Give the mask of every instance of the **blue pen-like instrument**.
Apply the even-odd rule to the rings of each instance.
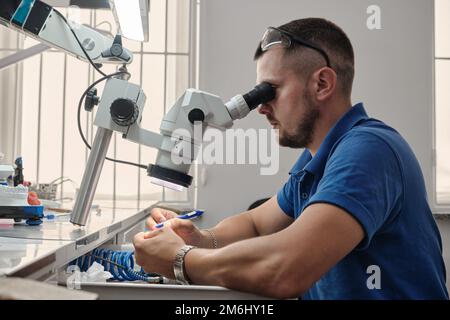
[[[177,216],[176,218],[181,219],[192,219],[202,215],[205,212],[201,210],[195,210],[190,212],[189,212],[182,215]],[[156,225],[155,224],[155,228],[160,228],[164,226],[164,222],[163,222]]]

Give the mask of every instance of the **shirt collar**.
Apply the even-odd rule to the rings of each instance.
[[[320,175],[323,171],[329,154],[336,141],[361,121],[369,118],[362,103],[358,103],[347,111],[333,127],[329,131],[314,157],[312,157],[310,151],[306,148],[289,173],[295,175],[304,170],[316,175]]]

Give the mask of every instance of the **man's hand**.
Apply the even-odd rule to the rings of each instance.
[[[177,235],[183,239],[186,244],[193,245],[199,247],[210,247],[211,241],[207,234],[203,234],[190,220],[176,219],[177,214],[169,210],[158,208],[154,208],[151,210],[150,217],[146,220],[146,225],[149,230],[159,230],[154,226],[160,223],[165,222],[164,227],[166,227],[169,223],[171,228]]]
[[[133,242],[135,249],[135,255],[136,263],[142,267],[147,273],[155,273],[174,279],[173,265],[176,255],[180,248],[185,245],[183,239],[178,236],[171,227],[170,222],[162,228],[143,233],[138,233],[134,238]]]

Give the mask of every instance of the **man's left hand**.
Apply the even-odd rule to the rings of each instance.
[[[163,228],[152,231],[138,233],[134,238],[133,242],[135,249],[135,255],[136,263],[142,267],[147,273],[155,273],[174,279],[173,265],[176,255],[180,248],[185,245],[184,241],[171,228],[170,223],[166,223]]]

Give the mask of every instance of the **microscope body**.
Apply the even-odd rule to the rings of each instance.
[[[86,224],[90,209],[106,155],[113,132],[120,132],[123,138],[139,144],[159,149],[155,165],[150,164],[147,171],[153,183],[179,190],[190,185],[193,178],[188,174],[192,163],[196,157],[202,141],[202,136],[196,137],[195,132],[195,125],[208,126],[224,129],[231,127],[233,122],[227,107],[218,96],[208,93],[193,89],[187,89],[163,118],[160,128],[160,134],[152,132],[141,127],[141,124],[146,97],[141,87],[131,83],[127,79],[111,78],[106,82],[101,99],[95,96],[93,100],[100,100],[94,123],[97,128],[96,134],[80,188],[71,218],[72,223],[82,226]]]
[[[232,126],[233,121],[225,105],[218,96],[195,89],[187,89],[163,118],[160,127],[160,134],[149,131],[141,127],[141,123],[146,100],[146,96],[141,87],[123,79],[111,78],[106,83],[94,122],[97,127],[121,133],[123,138],[139,144],[155,148],[160,151],[156,163],[170,169],[173,165],[170,159],[174,157],[181,158],[186,164],[190,164],[195,159],[203,138],[195,135],[194,124],[214,127],[223,130]],[[194,149],[190,155],[182,150]],[[180,166],[176,165],[171,169],[181,170]],[[184,173],[188,173],[189,167]]]
[[[225,104],[218,96],[202,91],[188,88],[163,118],[160,128],[160,134],[149,131],[140,126],[142,119],[146,97],[141,87],[131,83],[127,79],[111,78],[107,80],[95,119],[94,124],[98,127],[97,131],[71,218],[73,224],[84,226],[87,220],[95,192],[113,131],[122,133],[122,137],[133,142],[159,149],[155,164],[151,164],[146,168],[152,183],[171,188],[179,191],[190,186],[193,178],[188,174],[192,163],[196,158],[202,142],[204,129],[209,126],[224,130],[233,126],[233,121],[244,117],[259,104],[272,99],[275,95],[275,90],[269,83],[262,83],[246,94],[235,96]],[[202,125],[201,135],[196,134],[196,125]],[[98,97],[91,97],[91,101],[98,101]]]
[[[188,174],[190,166],[196,158],[201,146],[204,132],[206,127],[214,127],[223,130],[229,128],[233,125],[233,121],[223,101],[216,95],[206,92],[194,89],[187,89],[163,118],[160,127],[160,133],[164,136],[163,147],[159,149],[156,161],[156,165]]]

